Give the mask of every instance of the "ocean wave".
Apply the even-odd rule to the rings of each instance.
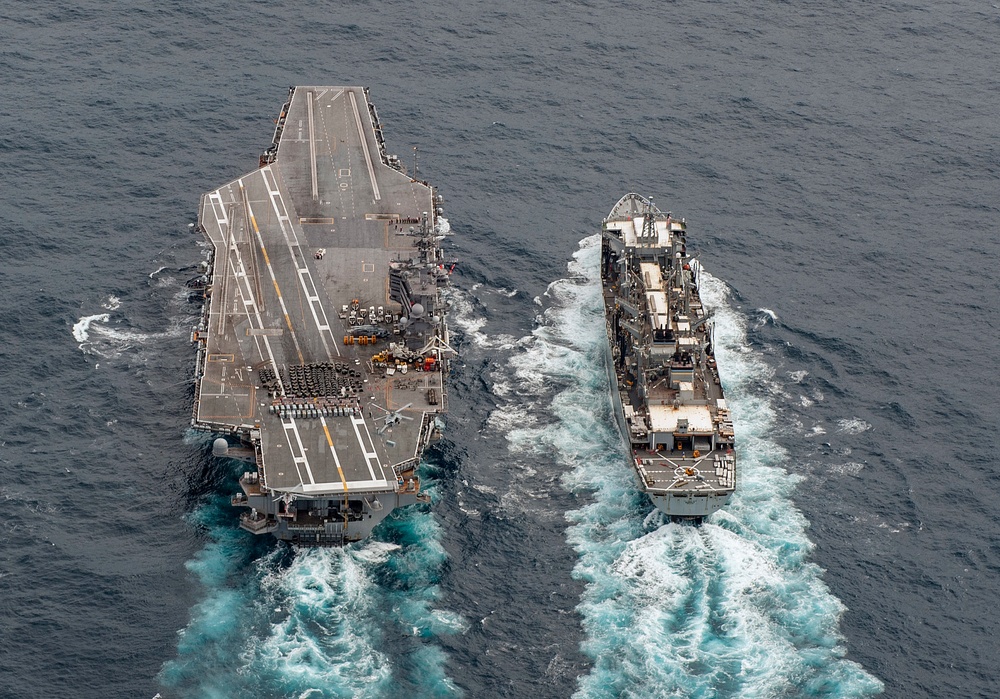
[[[862,697],[881,692],[882,682],[846,658],[838,623],[844,608],[823,583],[822,570],[808,560],[812,545],[805,533],[808,523],[789,498],[798,479],[785,471],[786,451],[771,438],[776,414],[770,402],[780,395],[768,366],[745,343],[747,318],[729,308],[726,285],[703,272],[700,277],[702,300],[716,312],[716,351],[737,431],[740,461],[739,488],[729,507],[700,527],[668,523],[637,488],[622,438],[613,421],[603,368],[605,337],[598,277],[599,237],[585,239],[570,266],[571,277],[550,285],[541,324],[508,363],[518,392],[531,393],[543,413],[528,427],[510,427],[505,435],[512,454],[550,455],[564,467],[563,486],[588,498],[590,502],[569,513],[568,541],[580,555],[573,574],[586,585],[579,607],[585,634],[583,648],[594,667],[578,681],[577,697],[784,696]]]
[[[838,420],[838,431],[850,434],[858,434],[872,429],[872,425],[866,421],[860,418],[854,417],[854,418]]]
[[[106,313],[101,313],[82,317],[72,326],[72,333],[74,338],[80,346],[80,349],[84,349],[84,345],[89,341],[91,327],[95,322],[108,323],[110,316]]]
[[[475,346],[482,349],[497,350],[510,350],[516,347],[520,340],[511,334],[488,334],[482,331],[487,322],[482,304],[475,295],[475,285],[472,291],[466,291],[453,287],[445,290],[445,296],[449,305],[448,321],[450,326],[455,329],[466,339]]]

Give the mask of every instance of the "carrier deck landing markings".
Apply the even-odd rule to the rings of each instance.
[[[245,192],[244,184],[241,178],[239,183],[245,206],[249,214],[249,219],[252,225],[258,244],[263,256],[288,328],[292,338],[300,363],[304,363],[304,356],[286,306],[270,259],[267,252],[256,218],[253,213],[252,206]]]
[[[330,350],[331,346],[336,356],[342,356],[333,335],[326,311],[321,301],[319,293],[307,263],[302,255],[300,243],[290,220],[274,175],[269,166],[260,170],[274,212],[287,247],[295,266],[300,287],[308,302],[310,311],[327,358],[333,357]]]
[[[321,417],[320,419],[327,442],[335,461],[337,470],[341,480],[344,493],[348,493],[348,485],[331,435],[325,418]]]
[[[353,91],[349,96],[355,118],[360,140],[372,186],[373,193],[375,201],[379,201],[381,197],[371,157],[356,100]]]
[[[301,543],[343,543],[362,537],[396,507],[423,500],[414,468],[435,431],[435,415],[444,411],[447,355],[436,354],[436,371],[410,375],[418,380],[396,385],[398,402],[410,405],[401,421],[388,413],[398,405],[385,395],[385,368],[374,368],[372,357],[395,342],[413,371],[438,334],[447,339],[446,308],[438,292],[448,281],[440,272],[443,256],[434,230],[437,205],[432,187],[404,173],[401,162],[386,153],[377,114],[362,87],[295,87],[279,115],[272,145],[261,158],[260,167],[204,195],[198,220],[213,249],[204,320],[195,333],[199,355],[194,423],[199,428],[230,435],[230,446],[242,445],[257,466],[241,480],[242,493],[232,502],[246,508],[240,526]],[[356,343],[346,310],[355,298],[363,309],[384,307],[389,319],[380,325],[377,342]],[[411,318],[405,329],[395,322],[418,302],[425,308],[424,318]]]

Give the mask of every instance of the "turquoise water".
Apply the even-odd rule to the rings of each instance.
[[[192,610],[190,623],[179,634],[177,658],[164,665],[159,678],[172,697],[276,696],[315,697],[381,697],[408,686],[413,697],[445,697],[462,695],[445,673],[445,658],[436,638],[462,632],[467,625],[460,615],[439,607],[438,580],[446,557],[440,543],[440,527],[427,507],[396,511],[379,526],[369,540],[340,549],[300,549],[258,540],[237,528],[227,499],[217,495],[203,504],[189,517],[191,525],[204,530],[210,542],[186,565],[204,587],[203,597]],[[405,649],[391,657],[385,649],[388,636]],[[432,468],[424,464],[423,473],[433,494]],[[245,466],[237,462],[232,485]]]

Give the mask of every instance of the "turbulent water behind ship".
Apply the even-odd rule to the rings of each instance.
[[[505,8],[483,2],[208,4],[87,2],[59,5],[12,4],[0,9],[0,65],[8,87],[0,145],[4,412],[0,493],[0,695],[13,697],[438,696],[492,697],[866,697],[992,696],[997,685],[995,586],[1000,557],[996,503],[997,326],[998,100],[994,75],[998,8],[932,4],[586,3]],[[448,430],[422,466],[436,503],[396,513],[370,540],[344,550],[295,551],[239,531],[227,500],[244,465],[210,458],[208,438],[188,432],[194,358],[187,339],[200,311],[185,287],[206,251],[190,228],[200,194],[254,167],[289,84],[368,84],[393,151],[439,188],[456,237],[452,321],[462,354],[452,373]],[[616,199],[632,189],[688,220],[692,248],[710,274],[702,291],[717,310],[720,363],[739,438],[740,488],[730,507],[700,528],[664,524],[638,492],[608,410],[592,235]]]
[[[497,372],[498,394],[511,395],[507,377],[513,376],[517,395],[536,395],[542,424],[511,428],[507,433],[513,453],[544,453],[565,465],[564,486],[585,497],[594,492],[595,500],[567,513],[570,543],[581,557],[573,573],[587,585],[579,607],[586,636],[583,648],[595,665],[581,681],[580,697],[683,695],[690,696],[870,696],[882,686],[852,662],[840,660],[845,653],[837,626],[843,607],[822,582],[819,569],[806,561],[812,546],[805,534],[806,522],[789,498],[796,479],[786,472],[787,454],[771,437],[775,416],[769,400],[777,391],[771,371],[745,343],[745,318],[728,307],[724,284],[707,273],[701,276],[701,293],[707,310],[715,316],[718,361],[739,430],[740,490],[727,510],[701,527],[672,524],[639,492],[611,411],[606,375],[601,370],[606,342],[598,277],[599,237],[588,238],[570,271],[576,276],[552,284],[547,294],[552,303],[523,352],[511,358],[511,371]],[[519,398],[500,408],[494,416],[500,425],[517,425],[525,411]]]

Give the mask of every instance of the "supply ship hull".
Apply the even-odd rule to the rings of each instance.
[[[721,385],[712,342],[712,321],[702,305],[698,290],[698,264],[686,254],[686,221],[659,211],[651,201],[631,192],[618,202],[602,225],[601,274],[608,343],[607,367],[615,417],[630,448],[632,465],[641,486],[657,508],[673,519],[697,521],[725,506],[737,486],[733,426]]]
[[[245,508],[239,525],[248,531],[304,545],[341,545],[365,538],[394,508],[428,500],[415,470],[426,446],[439,436],[446,404],[446,377],[450,352],[442,291],[450,275],[439,244],[447,231],[433,187],[405,173],[398,157],[387,154],[378,117],[365,89],[356,87],[293,87],[277,121],[272,144],[261,156],[258,169],[202,196],[198,224],[213,252],[202,276],[191,283],[205,294],[204,316],[191,337],[197,348],[194,427],[225,436],[215,439],[214,454],[242,459],[249,464],[231,504]]]

